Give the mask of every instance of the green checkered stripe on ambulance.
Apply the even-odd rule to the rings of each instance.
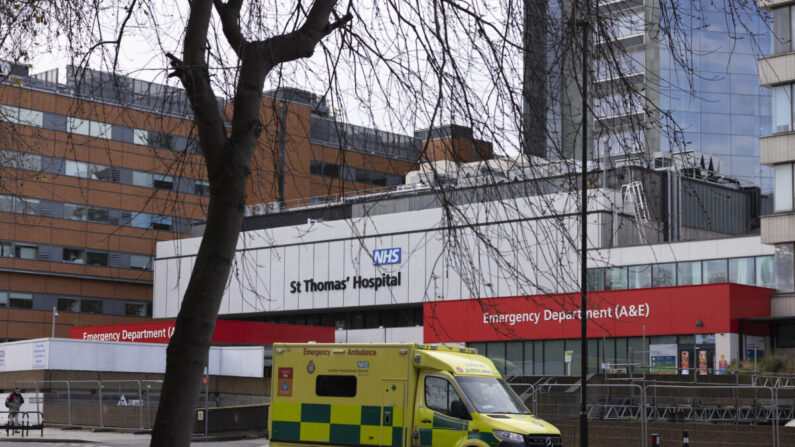
[[[285,403],[277,402],[272,405],[272,426],[271,441],[293,441],[352,445],[382,445],[401,446],[403,431],[403,408],[395,407],[293,403]]]
[[[470,431],[471,427],[468,421],[450,417],[437,413],[433,413],[432,428],[420,428],[417,432],[418,439],[414,440],[421,446],[448,445],[456,445],[464,435],[468,439],[478,439],[489,445],[497,445],[500,441],[489,432]]]

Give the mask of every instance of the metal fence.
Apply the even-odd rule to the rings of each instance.
[[[31,404],[35,403],[36,409],[44,414],[47,424],[55,425],[151,429],[159,400],[162,384],[161,380],[54,380],[52,381],[18,381],[14,384],[29,393],[35,393],[36,398],[31,400]],[[202,398],[206,391],[202,388]],[[199,404],[204,404],[203,397]]]
[[[780,427],[788,421],[795,419],[795,385],[778,386],[689,383],[662,383],[651,381],[628,381],[621,383],[588,384],[587,412],[589,420],[629,423],[621,426],[625,432],[632,432],[623,438],[630,444],[645,446],[648,442],[650,425],[658,429],[666,424],[680,426],[696,424],[720,432],[716,424],[752,427],[757,436],[763,436],[758,445],[769,445],[775,447],[782,445]],[[578,424],[581,396],[579,383],[557,383],[555,378],[545,378],[533,383],[510,383],[534,414],[553,423]]]

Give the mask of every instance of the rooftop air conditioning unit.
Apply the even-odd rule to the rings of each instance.
[[[267,214],[267,209],[265,204],[259,203],[261,204],[255,204],[254,207],[254,214],[258,216]]]
[[[268,211],[274,213],[278,213],[281,209],[281,204],[278,200],[273,202],[269,202],[268,205]]]
[[[253,214],[252,206],[250,205],[246,205],[244,208],[244,216],[247,217],[251,217]]]

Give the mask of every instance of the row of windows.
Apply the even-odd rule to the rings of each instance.
[[[23,242],[0,241],[0,257],[11,258],[56,261],[60,260],[67,263],[118,268],[125,268],[152,271],[152,256],[117,252],[99,251],[81,248],[73,248],[48,245],[41,245]],[[61,252],[59,257],[57,251]]]
[[[55,296],[5,291],[0,291],[0,308],[51,310],[54,306],[58,311],[71,312],[106,314],[144,317],[151,316],[151,304],[144,302],[133,302],[91,298]]]
[[[727,282],[765,287],[775,287],[774,255],[765,256],[666,263],[613,267],[588,269],[588,284],[589,290],[597,291],[693,285]]]
[[[188,226],[190,219],[179,219],[181,225],[175,225],[175,219],[169,216],[145,213],[136,213],[129,211],[83,205],[16,197],[8,195],[0,195],[0,212],[16,213],[97,223],[126,226],[145,229],[167,230],[178,232],[189,232],[190,228],[182,228]]]
[[[180,192],[192,193],[205,196],[209,195],[209,182],[205,181],[186,178],[175,178],[169,175],[140,171],[124,168],[115,168],[106,165],[55,158],[13,151],[1,150],[0,155],[0,166],[81,178],[166,190],[176,190]]]
[[[546,340],[468,343],[467,346],[476,348],[479,354],[484,355],[492,360],[499,371],[504,375],[562,375],[566,374],[564,357],[565,351],[572,351],[571,374],[576,375],[580,372],[581,350],[581,342],[578,338],[568,340]],[[698,335],[663,336],[647,337],[645,347],[643,337],[626,337],[595,339],[588,340],[588,373],[595,373],[601,370],[602,364],[607,363],[612,367],[629,364],[648,365],[648,346],[655,344],[676,344],[691,347],[695,345],[701,346],[714,347],[715,341],[714,334]]]
[[[198,153],[198,147],[195,142],[185,137],[147,130],[132,128],[125,126],[89,120],[51,113],[38,111],[14,106],[0,105],[0,120],[7,121],[12,123],[87,136],[147,146],[175,151],[187,151],[193,153]]]
[[[333,178],[338,178],[351,181],[379,186],[395,186],[403,183],[403,177],[398,175],[390,174],[358,168],[337,165],[337,164],[313,160],[310,163],[310,174]]]

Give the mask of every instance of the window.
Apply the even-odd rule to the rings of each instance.
[[[372,172],[370,173],[371,177],[371,182],[373,185],[380,186],[386,186],[387,183],[386,178],[386,174],[377,172]]]
[[[143,317],[147,316],[146,307],[145,303],[125,303],[125,315],[132,316],[139,316]]]
[[[775,288],[781,293],[790,293],[795,292],[795,246],[791,243],[775,244]]]
[[[203,181],[197,180],[194,184],[194,193],[198,195],[206,196],[210,196],[210,186],[208,181]]]
[[[32,245],[25,245],[17,244],[15,247],[15,257],[23,259],[36,259],[38,256],[38,246]]]
[[[4,105],[0,105],[0,120],[1,120],[13,123],[18,123],[19,119],[19,108],[11,106]]]
[[[32,215],[39,215],[39,205],[40,203],[38,199],[22,198],[14,198],[14,210],[16,213]]]
[[[86,178],[88,175],[88,163],[66,160],[64,166],[65,175],[75,177]]]
[[[151,256],[137,255],[130,255],[130,268],[134,269],[147,270],[151,270],[152,266],[152,260]]]
[[[79,300],[74,298],[57,298],[57,310],[61,311],[74,312],[79,312]]]
[[[74,220],[82,221],[86,220],[87,210],[85,206],[80,205],[68,204],[64,204],[64,218]]]
[[[133,140],[134,144],[143,145],[148,145],[148,131],[140,129],[133,129]]]
[[[0,307],[7,307],[8,305],[8,292],[0,292]]]
[[[356,376],[340,375],[318,375],[316,381],[316,395],[324,397],[355,397],[357,393],[357,380]]]
[[[620,39],[637,35],[642,35],[644,31],[644,18],[643,11],[633,11],[628,14],[611,18],[611,19],[607,24],[608,29],[606,33],[606,37],[611,40],[614,39]]]
[[[153,186],[158,189],[172,190],[173,186],[173,177],[168,175],[154,174],[153,177]]]
[[[62,258],[63,262],[73,263],[78,264],[85,264],[85,251],[81,249],[76,249],[64,248],[63,251]]]
[[[11,168],[37,171],[41,170],[41,156],[34,154],[28,154],[12,151],[0,151],[0,165]]]
[[[9,307],[18,308],[31,309],[33,306],[33,301],[32,294],[27,293],[23,293],[9,292]]]
[[[323,171],[323,164],[321,161],[311,160],[310,163],[310,174],[317,175],[322,175]]]
[[[785,53],[792,51],[792,34],[793,28],[792,21],[795,20],[795,14],[793,14],[790,6],[772,9],[772,31],[771,35],[772,47],[772,54],[775,55]]]
[[[701,268],[701,261],[693,261],[691,262],[685,262],[677,263],[677,285],[697,285],[702,283]]]
[[[704,284],[728,282],[727,259],[721,259],[719,260],[709,260],[703,261],[703,280]]]
[[[604,269],[598,268],[594,268],[587,271],[588,290],[593,291],[599,291],[604,290],[605,283],[604,278]]]
[[[0,257],[12,257],[14,256],[13,252],[12,243],[10,242],[6,242],[2,241],[4,242],[0,242]]]
[[[774,262],[774,256],[758,256],[755,260],[755,269],[756,285],[762,287],[775,287]]]
[[[159,132],[148,131],[148,140],[147,144],[154,147],[159,148],[172,150],[176,147],[175,143],[175,139],[173,135],[171,135]]]
[[[619,290],[627,288],[627,269],[624,267],[612,267],[606,269],[605,282],[605,290]]]
[[[90,133],[90,121],[78,118],[72,117],[67,117],[67,131],[71,133],[88,136]]]
[[[138,171],[133,171],[132,179],[133,185],[151,188],[153,185],[153,177],[151,173],[144,172]]]
[[[729,259],[729,282],[741,284],[754,285],[755,283],[754,268],[754,257],[748,257],[746,258],[741,258]]]
[[[655,264],[652,268],[652,287],[667,287],[676,285],[676,267],[675,263],[665,263],[663,264]]]
[[[19,108],[19,123],[25,125],[38,127],[42,127],[43,123],[43,113],[39,111],[32,110],[23,108]]]
[[[147,229],[151,227],[152,215],[145,213],[139,213],[132,216],[131,222],[131,226],[138,228],[143,228]]]
[[[791,163],[774,165],[774,211],[778,212],[785,211],[789,211],[793,210],[793,166]]]
[[[111,124],[93,121],[90,121],[90,136],[98,138],[109,139],[111,136],[112,127]]]
[[[107,166],[96,164],[90,164],[88,167],[88,178],[95,180],[119,182],[119,178],[114,178],[111,168]]]
[[[80,301],[80,308],[81,312],[86,313],[102,313],[102,300],[82,299]]]
[[[87,220],[92,222],[107,223],[109,222],[109,210],[100,208],[89,208],[87,214]]]
[[[170,230],[172,223],[172,218],[169,216],[165,216],[153,215],[152,218],[152,225],[151,225],[153,229],[162,230]]]
[[[86,264],[93,266],[108,266],[108,253],[100,252],[96,252],[88,251],[86,254]]]
[[[6,212],[10,213],[14,211],[14,200],[12,196],[4,195],[0,195],[0,212]]]
[[[370,171],[363,169],[355,169],[355,180],[356,182],[365,183],[369,183],[371,182],[370,175]]]
[[[632,289],[643,288],[647,288],[651,287],[652,281],[652,265],[643,265],[641,266],[632,266],[628,267],[628,288]]]
[[[792,85],[789,84],[772,87],[772,121],[773,133],[787,132],[792,130]]]
[[[335,164],[329,163],[324,163],[323,168],[323,176],[328,177],[336,178],[339,177],[339,166]]]
[[[452,416],[451,407],[452,402],[461,400],[451,383],[442,377],[427,376],[425,379],[425,405],[430,409],[448,415]]]

